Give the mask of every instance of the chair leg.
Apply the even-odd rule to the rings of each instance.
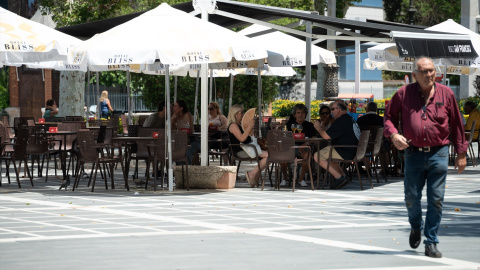
[[[19,188],[21,188],[21,185],[19,179],[19,173],[20,167],[18,171],[17,170],[16,164],[15,160],[12,160],[12,161],[14,168],[14,169],[16,176],[17,183]]]
[[[79,163],[76,164],[75,173],[75,179],[72,189],[73,192],[75,189],[78,185],[78,184],[80,177],[80,167],[81,167]],[[47,163],[48,165],[48,162]]]
[[[293,182],[292,185],[292,192],[296,191],[295,190],[296,179],[297,173],[297,158],[295,158],[294,165],[294,170],[292,182]]]
[[[359,168],[358,163],[359,162],[355,161],[355,165],[357,173],[358,176],[361,189],[362,191],[363,189],[363,188],[361,176]],[[353,174],[352,177],[353,179]]]
[[[94,177],[93,179],[91,192],[95,191],[94,190],[94,188],[96,180],[97,172],[99,167],[99,163],[95,163],[95,170]]]
[[[310,179],[312,191],[314,191],[314,181],[312,171],[310,161],[309,163],[310,157],[307,161],[303,161],[308,163],[308,167]]]

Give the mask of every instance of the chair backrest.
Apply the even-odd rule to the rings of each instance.
[[[370,130],[362,130],[361,133],[359,140],[358,145],[356,156],[355,155],[356,160],[361,160],[364,158],[368,145],[369,138],[370,134]]]
[[[171,133],[172,141],[171,139],[172,145],[172,161],[183,160],[185,159],[188,146],[188,136],[186,132],[185,131],[177,130],[172,130]]]
[[[291,147],[295,145],[295,140],[291,131],[277,130],[270,130],[266,139],[268,152],[268,160],[274,162],[292,162],[295,158],[295,150]]]
[[[27,153],[26,151],[27,143],[29,135],[29,130],[26,128],[21,128],[17,131],[16,136],[15,144],[13,147],[14,151],[12,153],[12,158],[17,159],[23,158]]]
[[[10,126],[9,119],[9,117],[5,115],[3,116],[2,117],[2,121],[5,126]]]
[[[65,120],[65,118],[63,117],[49,117],[44,119],[46,120],[44,121],[49,122],[64,122]]]
[[[48,151],[48,139],[46,131],[47,131],[47,128],[43,126],[24,126],[20,128],[23,129],[27,129],[29,134],[28,136],[26,150],[28,154],[40,154],[44,153]]]
[[[33,120],[34,122],[34,117],[15,117],[14,120],[14,131],[16,135],[20,126],[28,126],[28,120]]]
[[[107,126],[100,126],[97,137],[97,143],[104,143],[105,141],[105,139],[107,131]]]
[[[472,126],[471,127],[469,136],[467,140],[469,144],[473,142],[472,141],[474,136],[476,121],[475,119],[472,123]]]
[[[166,147],[165,134],[165,130],[163,129],[159,131],[159,134],[158,139],[155,140],[154,143],[157,146],[153,149],[154,148],[151,148],[151,154],[153,154],[159,161],[165,160],[166,156]]]
[[[58,126],[58,131],[77,131],[77,132],[81,129],[82,125],[81,123],[71,123],[65,122],[59,125]],[[67,135],[66,137],[66,141],[62,143],[64,143],[65,144],[64,148],[68,150],[72,148],[73,143],[74,139],[75,141],[76,135]],[[61,138],[59,135],[58,139],[62,139],[63,141],[63,135]]]
[[[98,158],[98,154],[96,146],[98,144],[96,144],[93,132],[87,129],[82,129],[78,131],[77,132],[77,145],[80,155],[81,159],[84,161],[91,162],[95,162]]]
[[[138,125],[128,125],[128,137],[137,137],[138,135],[140,126]]]
[[[1,143],[8,143],[10,142],[10,138],[7,130],[8,128],[3,125],[0,125],[0,133]]]
[[[378,128],[376,131],[375,141],[372,153],[373,157],[374,156],[378,155],[381,149],[383,141],[383,132],[384,128]]]
[[[124,114],[123,114],[119,117],[121,117],[122,129],[124,135],[127,135],[128,133],[128,120],[126,115]]]
[[[84,117],[82,116],[65,116],[65,121],[84,121]]]
[[[137,144],[137,149],[136,153],[137,157],[148,157],[148,151],[147,144],[152,143],[151,141],[138,141]],[[164,134],[164,129],[154,128],[148,128],[140,127],[138,132],[138,136],[141,137],[151,137],[152,139],[153,133],[154,132],[159,132],[159,135],[162,131]]]

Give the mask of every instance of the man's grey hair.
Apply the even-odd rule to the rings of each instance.
[[[336,107],[340,109],[342,111],[346,111],[347,109],[347,107],[344,102],[339,102],[338,100]]]
[[[429,59],[433,64],[433,60],[429,57],[425,56],[419,56],[421,57],[416,58],[413,64],[413,69],[412,73],[413,73],[417,74],[418,70],[418,64],[419,60],[424,59]]]

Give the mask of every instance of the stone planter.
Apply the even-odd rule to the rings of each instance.
[[[236,177],[236,166],[188,166],[189,180],[190,188],[195,189],[233,189],[235,185]],[[174,172],[176,188],[184,189],[183,185],[182,170],[181,166],[174,166]]]

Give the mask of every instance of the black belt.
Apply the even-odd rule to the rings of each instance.
[[[409,146],[409,149],[413,151],[424,152],[438,151],[440,149],[446,145],[437,145],[439,146],[435,146],[421,147]]]

